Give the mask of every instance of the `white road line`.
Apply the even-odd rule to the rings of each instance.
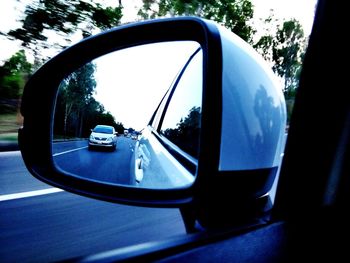
[[[16,156],[21,156],[21,152],[19,150],[17,151],[8,151],[0,152],[0,157]]]
[[[37,196],[55,193],[64,191],[64,190],[57,188],[48,188],[50,189],[45,189],[33,191],[18,193],[4,195],[0,195],[0,202],[2,201],[6,201],[24,198]]]
[[[74,149],[67,151],[54,154],[53,155],[53,156],[57,156],[71,152],[80,150],[88,147],[89,146],[86,146],[82,147]]]

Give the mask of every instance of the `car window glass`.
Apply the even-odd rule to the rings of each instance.
[[[114,128],[110,127],[96,126],[93,131],[93,132],[100,133],[113,134],[113,129]]]
[[[174,93],[171,98],[169,105],[167,109],[161,126],[160,133],[181,149],[195,158],[198,153],[199,144],[200,124],[202,100],[202,53],[200,50],[189,63],[177,85]]]

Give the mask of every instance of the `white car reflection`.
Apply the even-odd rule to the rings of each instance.
[[[93,149],[94,148],[101,148],[110,149],[114,151],[116,149],[117,143],[117,134],[113,126],[105,125],[96,125],[94,129],[91,130],[91,134],[88,141],[88,146],[89,150]]]

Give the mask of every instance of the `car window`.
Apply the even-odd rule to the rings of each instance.
[[[114,128],[110,127],[97,126],[93,131],[97,133],[100,133],[113,134],[113,129]]]
[[[200,51],[195,55],[186,68],[181,77],[172,96],[165,113],[164,118],[159,133],[165,137],[185,152],[196,158],[198,153],[199,143],[202,96],[202,52]]]

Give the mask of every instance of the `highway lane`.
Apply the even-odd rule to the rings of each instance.
[[[18,151],[12,151],[10,152],[0,152],[0,195],[4,195],[29,191],[34,190],[47,189],[49,186],[31,176],[26,168],[22,159],[21,153]]]
[[[135,178],[130,176],[130,163],[135,143],[134,139],[123,137],[118,137],[117,149],[114,151],[104,149],[88,150],[86,140],[81,141],[61,142],[53,144],[54,159],[57,165],[64,170],[74,174],[80,175],[90,179],[98,180],[106,182],[128,185],[135,185]]]
[[[178,209],[163,209],[135,207],[115,204],[92,199],[62,191],[62,192],[4,201],[0,201],[0,262],[47,262],[58,261],[149,241],[155,241],[185,234],[185,229]],[[41,182],[34,178],[27,172],[19,152],[0,152],[0,196],[22,192],[31,192],[37,190],[51,188],[46,184]]]
[[[168,157],[164,156],[163,153],[155,152],[144,144],[140,145],[136,154],[139,157],[134,157],[136,141],[128,137],[120,136],[118,139],[117,148],[114,152],[109,149],[99,149],[89,150],[87,140],[81,140],[61,142],[57,142],[53,144],[53,158],[57,166],[66,172],[97,181],[115,184],[130,185],[138,187],[158,189],[172,188],[187,185],[192,183],[194,179],[193,175],[173,176],[178,173],[170,169],[178,169],[168,163],[169,167],[165,167]],[[142,169],[136,169],[136,164],[139,164]],[[138,174],[138,181],[135,179]],[[153,152],[151,156],[149,151]]]
[[[49,262],[62,260],[117,248],[149,241],[156,241],[185,233],[178,209],[155,209],[125,206],[99,201],[78,196],[65,192],[9,201],[0,203],[1,216],[0,223],[0,262]]]

